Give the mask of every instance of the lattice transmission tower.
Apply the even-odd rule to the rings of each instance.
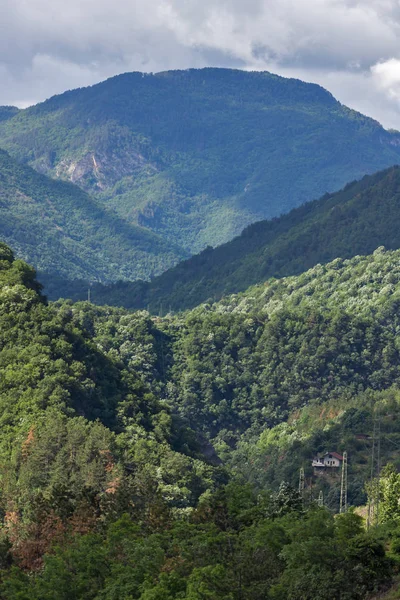
[[[304,500],[305,482],[305,475],[304,468],[302,468],[300,469],[299,480],[299,494],[304,504]]]
[[[368,498],[368,505],[367,528],[369,529],[371,526],[379,524],[380,485],[381,459],[381,416],[376,414],[374,418],[371,457],[371,465],[370,480]]]
[[[347,453],[346,450],[343,454],[343,458],[341,476],[341,481],[340,504],[340,511],[339,509],[340,514],[347,512],[348,504],[348,460]]]

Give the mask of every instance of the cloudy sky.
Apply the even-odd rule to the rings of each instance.
[[[153,72],[167,69],[209,66],[222,66],[271,71],[319,83],[328,89],[342,102],[380,120],[385,126],[400,129],[400,0],[243,0],[0,0],[0,103],[26,106],[68,89],[91,84],[116,74],[133,70]]]

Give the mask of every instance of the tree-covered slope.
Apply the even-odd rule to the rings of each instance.
[[[163,519],[170,510],[180,511],[195,505],[200,495],[226,480],[224,473],[205,459],[195,435],[173,419],[170,409],[151,390],[142,373],[146,365],[136,368],[121,361],[117,354],[104,352],[87,329],[79,325],[71,306],[55,307],[46,303],[36,279],[34,270],[21,260],[15,260],[11,250],[1,242],[0,254],[0,475],[2,483],[0,499],[1,528],[0,541],[1,586],[4,578],[3,569],[12,561],[24,569],[34,571],[42,565],[42,555],[56,544],[89,532],[98,531],[124,513],[137,522],[144,520],[151,529],[151,520]],[[146,342],[144,330],[137,347]]]
[[[244,293],[168,318],[152,318],[149,314],[68,301],[47,305],[31,267],[14,257],[10,249],[0,243],[0,569],[0,596],[6,600],[179,600],[287,600],[365,600],[387,588],[399,571],[400,510],[398,503],[400,476],[390,461],[397,463],[400,428],[400,347],[399,343],[400,251],[386,252],[380,247],[372,256],[334,261],[297,276],[256,286]],[[378,413],[381,433],[380,525],[374,519],[367,533],[362,517],[352,511],[338,516],[338,473],[312,478],[307,466],[315,452],[349,449],[349,505],[365,502],[364,485],[370,474],[368,438]],[[297,491],[299,467],[307,468],[304,494]],[[320,490],[325,492],[325,507],[316,506]],[[364,433],[363,449],[355,434]]]
[[[5,152],[0,150],[0,235],[3,240],[12,245],[19,257],[28,260],[37,268],[55,275],[73,279],[82,277],[95,281],[114,281],[120,278],[129,278],[158,273],[175,262],[184,255],[183,251],[141,227],[128,224],[110,213],[78,187],[70,183],[57,181],[40,174],[28,166],[20,165]]]
[[[149,317],[147,312],[130,314],[123,310],[75,304],[75,314],[81,327],[87,327],[100,347],[111,355],[117,353],[127,365],[145,365],[143,375],[185,423],[211,441],[220,458],[262,490],[267,485],[276,487],[284,479],[296,484],[300,467],[304,466],[309,474],[311,457],[316,453],[334,449],[350,451],[352,480],[349,495],[351,503],[364,503],[365,497],[364,484],[369,475],[370,440],[373,436],[374,412],[379,406],[383,416],[382,433],[382,456],[400,466],[398,460],[400,409],[399,299],[400,287],[400,251],[386,252],[380,248],[371,256],[336,260],[323,266],[319,265],[301,275],[266,282],[212,304],[204,304],[185,313],[153,318],[154,332],[144,325]],[[327,478],[321,481],[331,507],[337,506],[340,480]],[[136,344],[145,330],[147,342],[140,352]],[[365,434],[367,442],[356,440],[355,434]],[[155,350],[151,356],[146,347]],[[140,328],[138,318],[144,319]]]
[[[400,167],[392,168],[347,185],[343,190],[306,204],[277,219],[259,222],[248,227],[241,235],[230,242],[215,249],[210,248],[178,265],[149,282],[119,283],[108,288],[99,286],[93,289],[94,302],[121,305],[131,308],[148,308],[157,313],[188,308],[205,301],[219,298],[226,294],[244,290],[251,285],[271,277],[279,277],[300,273],[318,263],[324,263],[337,257],[348,258],[358,254],[371,253],[379,244],[391,249],[400,248]],[[56,286],[49,290],[54,298],[58,292],[67,296],[82,297],[87,284],[64,285],[59,281],[59,291]]]
[[[0,122],[5,121],[11,118],[16,115],[19,111],[19,109],[15,107],[11,106],[0,106]]]
[[[18,159],[51,176],[70,180],[96,196],[126,220],[148,228],[183,247],[191,253],[226,242],[252,222],[279,215],[304,202],[339,188],[347,182],[397,163],[400,155],[399,134],[386,131],[375,121],[343,106],[328,92],[319,86],[266,73],[218,69],[203,69],[146,75],[139,73],[121,75],[94,86],[62,94],[34,107],[23,110],[0,125],[0,145]]]

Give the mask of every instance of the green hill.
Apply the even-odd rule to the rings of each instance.
[[[152,318],[153,330],[148,327],[149,314],[145,311],[131,314],[123,310],[78,303],[73,306],[80,327],[87,328],[98,346],[113,356],[117,353],[126,364],[140,371],[152,387],[190,428],[210,441],[222,460],[262,489],[266,486],[277,487],[283,479],[296,485],[300,467],[305,466],[309,477],[311,459],[315,453],[333,450],[350,452],[352,457],[351,503],[358,504],[365,502],[364,484],[369,475],[370,445],[357,441],[355,434],[373,435],[373,411],[380,406],[384,417],[382,432],[387,438],[381,448],[386,461],[391,460],[400,468],[398,460],[400,409],[399,299],[400,289],[400,250],[386,252],[380,247],[372,256],[337,259],[325,265],[318,265],[303,274],[258,284],[239,294],[227,296],[215,304],[207,303],[181,314]],[[322,481],[332,507],[337,506],[339,481],[327,479]]]
[[[184,251],[161,239],[155,234],[141,227],[127,224],[118,217],[104,210],[103,206],[91,198],[83,191],[71,183],[56,181],[38,173],[28,166],[20,165],[5,152],[0,150],[0,237],[14,247],[19,257],[28,260],[38,269],[66,278],[85,278],[95,281],[111,282],[120,278],[145,277],[152,273],[159,273],[185,255]]]
[[[215,249],[210,248],[178,265],[149,282],[119,283],[109,287],[94,286],[93,295],[94,302],[121,305],[131,308],[148,308],[157,313],[188,308],[210,299],[217,299],[227,294],[244,290],[251,285],[271,277],[280,277],[300,273],[318,263],[325,263],[337,257],[348,258],[358,254],[371,253],[379,244],[391,249],[400,248],[400,167],[392,168],[347,185],[343,190],[306,204],[279,218],[250,225],[239,237]],[[87,284],[64,285],[59,281],[59,290],[53,287],[50,291],[55,298],[56,291],[79,298],[87,288]]]
[[[2,484],[0,498],[0,595],[6,600],[68,599],[199,600],[206,597],[221,600],[306,599],[364,600],[387,588],[399,570],[400,510],[398,501],[400,425],[400,251],[376,250],[372,256],[340,259],[302,274],[262,284],[213,304],[205,304],[184,314],[152,319],[148,313],[67,301],[47,304],[32,269],[0,243],[0,475]],[[352,507],[366,502],[365,484],[370,478],[374,422],[379,414],[380,427],[379,461],[383,468],[379,482],[371,480],[380,490],[380,518],[366,533],[362,518],[352,511],[338,515],[340,471],[314,476],[309,464],[315,453],[349,450],[348,501]],[[300,466],[306,469],[305,492],[297,492]],[[325,507],[316,505],[323,490]]]
[[[328,191],[334,191],[349,181],[398,163],[400,155],[399,134],[386,131],[375,121],[343,106],[321,87],[267,73],[219,69],[202,69],[154,74],[130,73],[118,76],[94,86],[65,93],[36,106],[20,111],[0,124],[0,145],[17,159],[52,177],[70,180],[92,194],[126,221],[150,229],[191,254],[225,242],[237,235],[250,223],[279,215]]]
[[[43,554],[51,551],[55,543],[65,544],[69,538],[96,531],[125,514],[138,523],[143,519],[151,527],[149,514],[167,514],[173,506],[178,510],[195,505],[200,495],[226,480],[224,473],[205,460],[195,436],[172,418],[170,410],[151,390],[142,373],[144,366],[135,368],[100,348],[85,327],[80,327],[76,311],[67,305],[60,307],[48,305],[41,293],[33,268],[15,258],[6,244],[0,243],[0,428],[0,474],[2,482],[1,506],[0,561],[3,569],[11,565],[34,572],[40,567]],[[146,327],[141,331],[140,344],[146,344]],[[139,315],[138,326],[143,326]],[[153,350],[147,346],[150,356]]]

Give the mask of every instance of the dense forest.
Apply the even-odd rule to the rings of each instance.
[[[319,263],[325,263],[338,257],[350,258],[358,254],[369,254],[382,244],[389,249],[400,248],[400,167],[393,167],[348,185],[343,190],[306,204],[279,218],[250,225],[241,235],[230,242],[215,249],[209,248],[148,282],[119,282],[110,286],[93,285],[92,298],[95,303],[122,306],[133,309],[144,308],[156,314],[192,308],[200,303],[219,299],[224,295],[246,290],[249,286],[263,281],[270,277],[279,277],[301,273]],[[69,281],[44,275],[43,279],[49,298],[68,297],[77,300],[86,298],[89,283],[84,281]]]
[[[57,181],[38,173],[28,166],[20,165],[5,152],[0,149],[0,237],[14,248],[19,257],[28,260],[37,268],[60,277],[70,279],[88,278],[92,281],[111,282],[118,278],[135,278],[158,274],[187,255],[179,248],[164,241],[156,235],[142,227],[128,224],[108,211],[78,187],[70,183]]]
[[[244,227],[259,220],[277,216],[305,202],[338,189],[349,181],[398,163],[400,159],[399,133],[387,131],[377,122],[343,106],[327,91],[316,85],[277,76],[267,72],[249,72],[225,69],[193,69],[152,74],[129,73],[115,77],[97,85],[64,93],[36,106],[18,111],[10,118],[10,108],[0,110],[0,145],[20,162],[28,163],[38,171],[56,178],[68,179],[92,194],[125,222],[147,228],[191,254],[225,242],[240,234]],[[145,279],[155,271],[148,266]]]
[[[400,251],[376,250],[373,255],[319,265],[301,275],[267,282],[213,304],[204,304],[183,314],[152,318],[149,313],[68,301],[47,303],[33,269],[0,244],[0,421],[2,428],[0,443],[0,597],[6,600],[215,600],[363,600],[389,588],[397,578],[400,559],[399,460],[400,424]],[[330,450],[349,453],[348,511],[338,516],[339,473],[316,477],[310,469],[313,456]],[[371,446],[377,417],[380,425],[382,475],[378,482],[371,478]],[[377,484],[380,490],[380,514],[366,531],[363,510]],[[298,492],[299,468],[305,468],[305,491]],[[315,500],[324,492],[323,506]]]

